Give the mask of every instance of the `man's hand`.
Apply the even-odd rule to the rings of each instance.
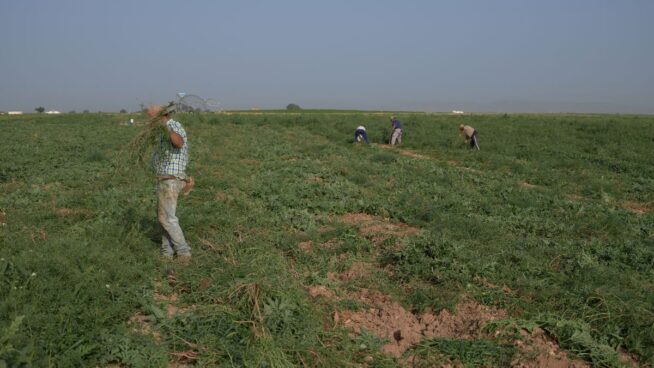
[[[189,176],[186,180],[185,185],[182,191],[183,195],[188,195],[194,186],[195,184],[194,178],[191,176]]]

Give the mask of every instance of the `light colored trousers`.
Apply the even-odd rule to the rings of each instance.
[[[180,191],[184,188],[185,182],[178,179],[170,179],[168,180],[160,180],[157,185],[158,207],[158,219],[163,228],[161,253],[165,256],[172,256],[176,253],[178,255],[190,255],[191,248],[186,241],[178,220],[176,213],[177,202]]]
[[[401,144],[402,138],[402,129],[395,129],[392,134],[391,141],[391,145],[395,145],[396,143]]]

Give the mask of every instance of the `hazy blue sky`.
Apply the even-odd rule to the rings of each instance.
[[[654,113],[654,0],[397,0],[269,0],[207,1],[131,0],[0,0],[0,109],[32,112],[37,105],[47,109],[104,111],[137,110],[140,103],[171,101],[179,91],[219,100],[223,109],[250,108],[283,108],[290,102],[305,108],[344,108],[437,111],[553,111]]]

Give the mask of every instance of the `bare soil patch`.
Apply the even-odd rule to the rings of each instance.
[[[349,329],[358,334],[364,330],[388,341],[381,349],[384,353],[397,358],[424,339],[438,338],[459,339],[498,338],[502,331],[487,333],[483,329],[489,322],[507,318],[508,314],[505,310],[483,305],[473,300],[467,300],[458,304],[453,313],[445,309],[436,314],[429,311],[419,314],[411,313],[389,296],[376,291],[362,289],[348,296],[360,301],[367,308],[357,311],[345,310],[334,313],[334,323]],[[511,342],[519,350],[512,362],[511,367],[528,368],[585,368],[590,366],[586,361],[569,358],[566,352],[559,348],[558,344],[541,329],[537,328],[530,333],[522,329],[520,337]],[[403,361],[405,366],[413,366],[416,357],[409,357]],[[323,287],[318,295],[332,298],[327,288]]]
[[[365,262],[353,262],[352,266],[346,271],[340,274],[336,274],[329,272],[327,276],[329,280],[336,281],[350,281],[350,280],[363,278],[369,275],[372,264]]]
[[[654,205],[653,207],[652,202],[648,203],[641,203],[633,201],[627,201],[622,204],[622,207],[628,211],[642,215],[653,211],[654,209]]]
[[[84,217],[88,217],[93,213],[89,210],[85,209],[81,209],[59,208],[55,208],[55,213],[60,217],[73,217],[77,216]]]
[[[303,241],[305,242],[300,242],[298,245],[298,247],[306,253],[307,253],[311,252],[312,248],[312,241]]]
[[[476,173],[481,173],[481,171],[473,168],[471,168],[459,166],[458,168],[465,171]]]
[[[561,350],[557,343],[551,338],[540,328],[536,328],[530,333],[524,330],[520,332],[521,338],[513,341],[513,343],[520,351],[511,363],[511,367],[520,368],[584,368],[591,367],[590,363],[577,359],[571,359],[565,351]]]
[[[428,159],[430,158],[424,155],[420,154],[419,154],[413,151],[409,150],[400,150],[400,152],[402,155],[418,159]]]
[[[306,178],[305,182],[312,183],[322,183],[326,180],[321,176],[319,176],[313,175]]]
[[[258,165],[261,163],[257,160],[249,159],[242,159],[238,160],[239,163],[245,165]]]
[[[326,298],[332,300],[338,300],[338,298],[334,291],[323,285],[313,285],[311,286],[306,287],[306,288],[309,293],[311,297],[316,298],[321,297]]]
[[[541,188],[540,187],[539,185],[532,184],[525,181],[521,181],[523,182],[519,182],[519,186],[529,189]]]
[[[406,149],[400,149],[395,147],[388,144],[374,144],[378,147],[385,149],[396,149],[398,153],[405,156],[414,158],[419,159],[429,159],[430,157],[417,153],[414,151]]]
[[[330,239],[320,244],[320,248],[325,249],[332,249],[339,246],[343,244],[343,243],[341,240],[337,239]]]
[[[153,339],[158,342],[161,341],[161,333],[154,330],[153,326],[154,318],[150,316],[145,315],[140,312],[137,312],[128,319],[128,325],[132,327],[134,332],[143,335],[148,336],[152,336]]]
[[[462,339],[463,338],[474,338],[480,336],[483,326],[489,321],[508,317],[505,311],[481,305],[473,301],[467,301],[458,305],[455,314],[445,310],[435,315],[430,312],[416,315],[406,310],[389,296],[373,291],[362,289],[354,295],[357,300],[370,307],[361,311],[342,311],[339,316],[343,326],[359,333],[364,329],[378,337],[388,339],[388,343],[382,347],[384,353],[397,357],[401,356],[404,352],[424,338],[443,337]]]

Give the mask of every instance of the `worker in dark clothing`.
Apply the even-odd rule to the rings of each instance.
[[[370,144],[369,143],[366,132],[366,128],[363,126],[358,126],[355,131],[354,136],[354,143],[358,143],[364,140],[366,144]]]

